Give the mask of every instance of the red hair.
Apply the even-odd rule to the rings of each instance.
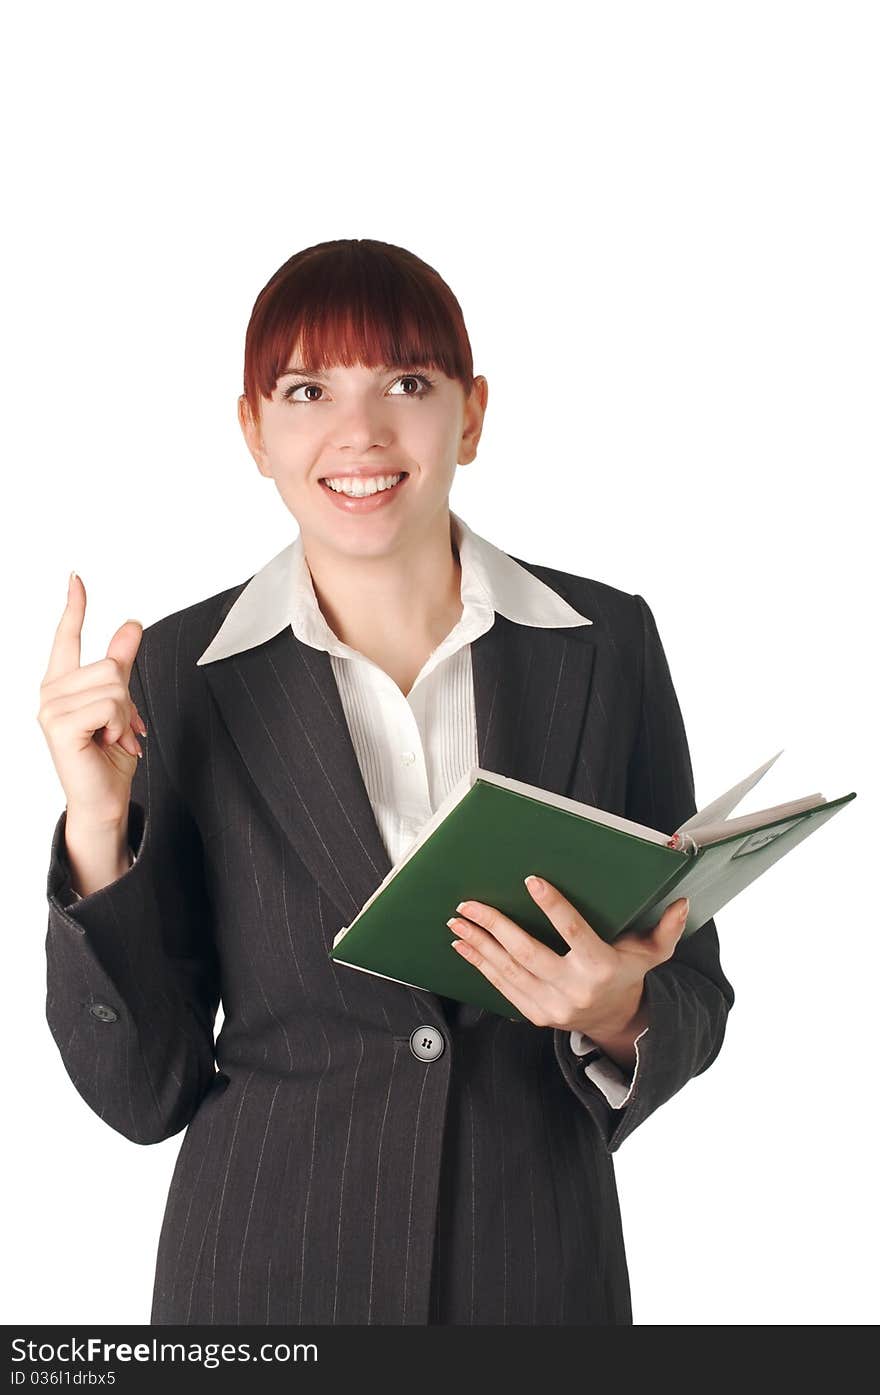
[[[433,367],[461,383],[467,397],[473,388],[473,363],[470,343],[459,302],[443,279],[431,266],[401,247],[372,239],[339,239],[320,243],[296,253],[275,272],[256,299],[245,336],[244,393],[255,421],[260,421],[260,398],[270,398],[280,374],[287,368],[291,351],[299,343],[306,367],[317,370],[334,365],[376,367],[391,365]]]

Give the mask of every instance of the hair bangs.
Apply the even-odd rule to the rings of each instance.
[[[261,398],[270,399],[280,374],[288,368],[293,351],[304,368],[318,372],[334,365],[376,367],[393,366],[433,368],[460,382],[467,397],[473,388],[473,362],[469,339],[458,300],[436,271],[407,250],[370,239],[344,239],[317,244],[296,254],[275,273],[255,301],[246,335],[244,391],[254,419],[259,419]]]

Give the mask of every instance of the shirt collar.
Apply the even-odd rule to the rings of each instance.
[[[261,645],[289,624],[297,637],[314,648],[344,655],[356,654],[333,633],[318,605],[300,534],[251,578],[227,614],[221,626],[196,663],[201,665]],[[473,634],[489,628],[496,612],[516,623],[538,627],[569,627],[593,623],[518,562],[469,528],[462,518],[450,510],[452,534],[459,551],[463,615],[451,635],[461,636],[460,627]]]

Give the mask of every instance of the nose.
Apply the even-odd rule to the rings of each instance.
[[[334,422],[334,446],[340,450],[348,450],[360,457],[365,454],[374,446],[387,446],[394,435],[386,411],[380,403],[366,403],[353,403],[336,414]]]

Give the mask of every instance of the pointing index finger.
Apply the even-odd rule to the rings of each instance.
[[[69,578],[67,602],[56,630],[45,675],[44,681],[50,681],[81,666],[81,636],[86,607],[86,593],[82,579],[73,571]]]

